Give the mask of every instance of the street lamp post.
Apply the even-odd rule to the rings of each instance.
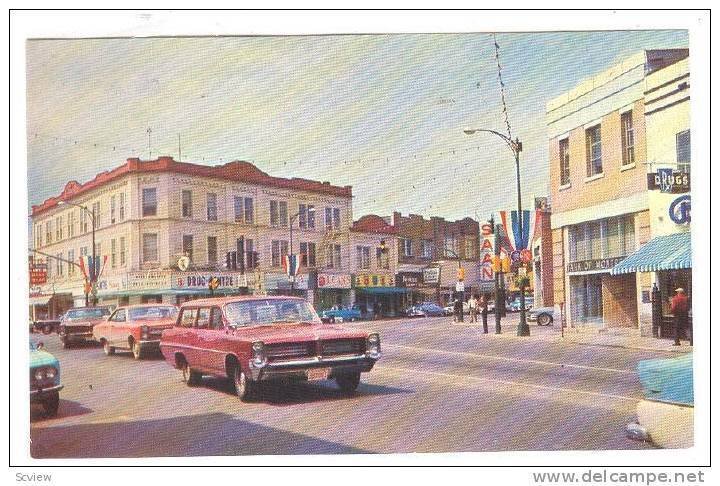
[[[463,130],[466,135],[472,135],[478,132],[490,133],[501,138],[513,153],[515,159],[516,171],[517,204],[518,216],[518,225],[519,233],[523,234],[524,225],[521,198],[520,171],[520,153],[522,150],[522,144],[517,137],[514,141],[509,137],[497,131],[486,129],[468,128]],[[517,332],[517,336],[530,336],[530,330],[527,321],[525,301],[525,281],[523,277],[520,281],[520,320]]]
[[[292,257],[293,253],[293,224],[296,218],[298,218],[300,214],[300,211],[292,216],[289,221],[289,256]],[[291,295],[294,294],[295,286],[295,275],[293,275],[290,282],[291,286]],[[307,207],[307,214],[316,212],[314,207]]]
[[[91,212],[87,207],[77,204],[65,201],[59,201],[58,205],[68,205],[77,207],[86,212],[91,217],[92,231],[91,233],[92,237],[92,269],[90,276],[91,291],[93,298],[93,306],[97,306],[97,278],[98,264],[96,260],[96,240],[95,236],[96,224],[94,208]],[[86,306],[88,306],[87,292],[86,294]]]

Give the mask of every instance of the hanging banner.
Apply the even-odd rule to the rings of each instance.
[[[518,251],[530,249],[530,244],[535,237],[536,227],[539,227],[538,223],[542,217],[542,210],[536,210],[532,211],[528,210],[523,210],[523,227],[521,232],[519,227],[518,212],[514,210],[512,211],[500,211],[501,220],[505,232],[504,245],[510,255],[514,251]]]

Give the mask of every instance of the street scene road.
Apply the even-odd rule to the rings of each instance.
[[[181,381],[181,374],[158,356],[138,361],[128,352],[106,357],[99,346],[86,346],[64,349],[56,335],[34,335],[60,360],[64,386],[57,418],[45,418],[39,408],[31,411],[31,454],[36,458],[195,456],[270,454],[332,454],[466,451],[551,450],[598,450],[652,448],[650,444],[629,440],[625,435],[625,425],[634,419],[635,407],[643,395],[635,370],[638,360],[668,356],[663,352],[541,341],[534,338],[517,338],[509,331],[502,335],[484,334],[478,325],[454,324],[450,317],[364,321],[346,324],[352,327],[373,329],[381,332],[383,356],[372,372],[364,374],[356,394],[344,397],[332,381],[265,386],[257,399],[247,404],[238,400],[230,383],[206,376],[199,386],[189,387]],[[517,319],[516,313],[503,320],[505,326]]]

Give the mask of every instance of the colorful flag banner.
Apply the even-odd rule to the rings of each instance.
[[[287,255],[283,256],[282,265],[285,272],[289,276],[295,276],[299,274],[300,266],[300,260],[297,255],[293,254],[294,255]]]
[[[533,211],[527,210],[523,210],[523,228],[520,232],[520,223],[518,219],[518,212],[514,210],[509,212],[510,216],[508,220],[508,211],[500,211],[501,218],[506,238],[504,244],[510,253],[514,251],[529,250],[532,240],[536,237],[535,233],[538,221],[542,216],[542,211],[538,210]]]

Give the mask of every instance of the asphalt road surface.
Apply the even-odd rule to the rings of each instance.
[[[647,444],[625,438],[625,425],[634,419],[635,406],[642,395],[635,369],[638,360],[666,356],[666,353],[550,342],[509,336],[483,335],[480,328],[453,324],[450,317],[351,323],[347,325],[381,331],[383,356],[372,372],[364,374],[356,395],[343,397],[332,382],[315,382],[284,386],[265,386],[258,401],[241,403],[227,381],[206,377],[197,388],[183,384],[180,373],[159,357],[135,361],[128,352],[105,357],[100,347],[86,346],[63,350],[57,336],[33,335],[60,359],[63,388],[58,417],[46,418],[36,406],[31,411],[31,454],[37,458],[189,456],[268,454],[302,454],[619,449],[652,448]]]

